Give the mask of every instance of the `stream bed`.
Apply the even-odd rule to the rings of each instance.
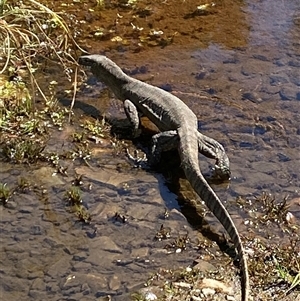
[[[287,197],[287,202],[299,235],[300,217],[300,1],[249,0],[245,1],[217,1],[206,14],[193,14],[193,1],[185,1],[176,7],[177,1],[154,2],[149,17],[145,8],[135,26],[143,26],[152,22],[171,35],[176,31],[171,45],[149,45],[141,50],[138,43],[112,48],[110,40],[98,41],[86,34],[78,40],[85,41],[89,52],[105,54],[132,76],[169,91],[184,101],[198,115],[200,131],[223,144],[230,160],[232,178],[230,182],[212,186],[231,214],[242,237],[247,237],[247,242],[258,237],[266,243],[288,245],[290,240],[279,227],[269,224],[262,228],[258,226],[256,213],[250,205],[265,192],[280,201]],[[0,206],[0,292],[1,300],[104,300],[108,294],[114,300],[128,300],[131,293],[142,287],[149,276],[161,268],[170,269],[191,266],[198,257],[204,258],[203,269],[209,267],[225,274],[235,300],[239,300],[240,286],[237,270],[231,259],[220,250],[212,234],[202,233],[181,200],[197,198],[182,178],[179,167],[161,172],[135,169],[124,153],[116,153],[116,140],[111,137],[102,139],[91,147],[92,157],[86,165],[84,161],[67,161],[63,163],[68,169],[67,177],[57,173],[52,167],[43,163],[36,165],[15,165],[1,161],[0,182],[15,187],[20,179],[27,179],[34,188],[27,191],[17,191],[10,200],[7,207]],[[80,118],[105,116],[111,119],[125,119],[121,104],[88,73],[87,85],[82,84],[78,90],[74,115]],[[65,200],[66,190],[71,187],[76,175],[82,175],[82,203],[91,216],[91,223],[81,223],[68,211]],[[92,1],[86,1],[81,14],[68,1],[71,11],[87,23],[90,29],[94,23],[108,22],[117,9],[113,6],[108,10],[107,17],[90,18]],[[70,132],[76,131],[76,127],[72,125],[60,131],[54,131],[46,150],[60,150],[67,146]],[[225,234],[224,230],[211,213],[206,212],[203,223],[214,233]],[[190,237],[185,250],[165,247],[179,237]],[[207,177],[214,163],[201,156],[201,169]],[[162,226],[171,229],[171,236],[167,241],[156,238]],[[207,244],[213,256],[199,251],[200,244]],[[141,146],[138,142],[125,141],[131,150]],[[235,202],[240,196],[248,202],[244,208]],[[119,14],[129,19],[130,10],[120,10]],[[296,292],[284,300],[294,300],[300,296]],[[63,105],[69,100],[62,94],[58,98]],[[293,252],[300,254],[299,242]],[[145,7],[151,3],[145,0]],[[260,298],[254,300],[273,300]]]

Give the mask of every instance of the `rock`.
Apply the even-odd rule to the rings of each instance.
[[[266,56],[258,54],[254,54],[253,57],[253,58],[257,59],[261,61],[269,61],[269,60]]]
[[[289,73],[289,78],[292,83],[298,86],[300,86],[300,80],[299,71],[295,72],[293,71]]]
[[[277,155],[279,159],[279,162],[286,162],[291,160],[291,158],[289,156],[282,153],[278,153]]]
[[[38,270],[38,271],[31,272],[30,274],[30,271],[27,278],[30,280],[36,279],[39,278],[41,279],[44,278],[44,273],[42,271]]]
[[[102,291],[107,289],[107,285],[108,281],[107,277],[101,274],[94,273],[90,273],[86,274],[87,273],[80,275],[80,282],[86,282],[91,289],[93,293],[95,293],[100,290]]]
[[[45,239],[44,237],[43,243],[47,246],[45,246],[46,248],[50,246],[52,248],[57,248],[61,246],[62,246],[64,245],[59,242],[54,240],[54,239],[47,237]]]
[[[232,294],[232,288],[224,283],[220,281],[213,279],[207,278],[205,278],[201,280],[197,286],[197,287],[202,288],[202,290],[203,292],[203,289],[207,289],[209,288],[211,289],[220,291],[227,294]]]
[[[205,297],[210,297],[208,296],[213,295],[217,292],[213,289],[209,288],[204,288],[202,289],[202,293],[203,293]]]
[[[288,62],[289,67],[290,66],[299,68],[300,66],[300,61],[298,60],[292,60]]]
[[[91,270],[91,264],[86,262],[78,262],[74,264],[72,268],[72,271],[76,272],[83,271],[87,271]]]
[[[8,276],[6,274],[5,281],[0,281],[0,291],[1,293],[4,291],[10,292],[11,294],[14,292],[28,292],[28,289],[30,284],[29,280],[26,280],[21,278]],[[12,298],[8,299],[6,300],[12,300],[10,299]],[[3,299],[1,298],[1,300],[5,300]]]
[[[33,290],[41,291],[45,291],[46,286],[44,282],[41,278],[38,278],[34,280],[32,284],[30,289]]]
[[[83,295],[87,295],[91,293],[92,292],[91,289],[87,283],[83,283],[85,284],[82,284],[81,289],[81,291]]]
[[[113,190],[115,186],[119,185],[124,182],[128,181],[136,179],[131,175],[126,175],[126,179],[124,179],[124,174],[117,171],[110,170],[106,169],[101,169],[93,170],[90,168],[86,166],[81,166],[75,169],[75,170],[77,174],[84,174],[87,178],[101,182],[105,187],[109,187]]]
[[[169,212],[169,218],[175,220],[179,222],[186,222],[187,220],[185,216],[178,210],[179,209],[174,208]]]
[[[286,77],[279,75],[270,75],[270,85],[275,86],[284,84],[288,83],[288,81]]]
[[[31,289],[28,294],[33,300],[47,300],[48,298],[45,292],[46,291],[35,290]]]
[[[98,202],[91,208],[90,209],[91,214],[92,212],[93,220],[97,219],[96,220],[104,219],[106,220],[113,217],[114,216],[116,212],[120,211],[120,209],[119,205],[115,204],[117,205],[112,204],[112,202],[108,202],[108,203],[99,201],[101,202]]]
[[[47,275],[51,277],[56,279],[59,275],[62,275],[71,269],[70,268],[69,257],[65,256],[61,258],[49,267],[49,269],[44,273]]]
[[[286,62],[284,60],[280,59],[276,59],[276,61],[275,59],[273,63],[277,66],[280,67],[285,66]]]
[[[239,63],[239,61],[237,57],[235,56],[231,56],[233,57],[229,57],[224,60],[223,59],[223,64],[235,64]]]
[[[170,84],[166,83],[168,84],[163,84],[158,87],[168,92],[172,92],[173,88],[172,88],[171,84]]]
[[[47,232],[43,229],[40,229],[42,228],[38,225],[34,225],[30,227],[29,233],[32,235],[43,235]]]
[[[149,254],[150,249],[147,247],[143,247],[141,248],[136,248],[138,249],[134,248],[131,252],[131,258],[142,258],[148,256]]]
[[[270,175],[279,170],[280,170],[280,166],[278,164],[271,162],[264,162],[264,164],[260,164],[262,163],[258,161],[257,162],[253,162],[251,163],[251,167],[255,170],[259,172],[265,173]]]
[[[296,95],[297,97],[295,89],[293,87],[285,86],[283,87],[282,88],[279,93],[282,100],[296,100]]]
[[[20,213],[25,214],[29,214],[33,212],[34,208],[30,206],[26,206],[26,205],[24,206],[20,205],[19,210]]]
[[[109,237],[107,236],[99,236],[90,241],[90,248],[96,250],[100,250],[107,251],[109,252],[122,254],[122,249],[118,247],[114,241]]]
[[[4,204],[5,208],[13,210],[17,208],[17,204],[16,202],[12,200],[8,200],[5,204],[5,206]],[[4,215],[1,215],[1,219],[3,223],[2,216]]]
[[[218,269],[213,265],[211,264],[207,261],[200,259],[196,259],[195,261],[196,265],[192,268],[195,269],[197,269],[203,272],[211,271],[215,271]]]
[[[249,100],[254,103],[258,103],[262,102],[262,98],[260,98],[260,96],[255,92],[246,92],[242,94],[242,99],[244,100],[246,100],[244,99]]]
[[[78,253],[73,256],[73,260],[76,261],[82,261],[86,259],[88,255],[87,254],[86,252],[82,252]]]
[[[206,72],[204,71],[200,71],[200,72],[195,73],[197,74],[193,74],[197,80],[201,80],[205,78],[206,74]]]
[[[95,269],[96,266],[96,271],[101,270],[101,265],[112,263],[117,260],[120,259],[120,254],[116,253],[112,253],[103,251],[95,251],[84,261],[93,265]]]
[[[148,286],[146,287],[140,288],[138,292],[143,296],[145,300],[150,301],[156,300],[163,294],[163,290],[159,289],[161,288],[157,286]]]
[[[44,185],[48,187],[57,186],[55,185],[60,185],[64,184],[64,183],[58,175],[59,174],[55,174],[55,169],[51,167],[41,167],[40,169],[36,170],[31,173],[30,178],[31,182],[32,182],[38,185]]]

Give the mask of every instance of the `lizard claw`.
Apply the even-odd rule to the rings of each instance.
[[[224,181],[230,180],[231,178],[231,173],[229,169],[224,166],[220,165],[222,166],[216,164],[214,168],[214,175],[218,178]]]
[[[139,168],[144,168],[148,166],[148,160],[146,155],[145,153],[143,157],[138,157],[138,151],[136,150],[134,151],[134,155],[131,155],[128,149],[129,148],[126,148],[126,152],[129,159],[130,160],[134,163],[134,167]]]

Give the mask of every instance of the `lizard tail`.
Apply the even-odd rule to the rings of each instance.
[[[199,167],[198,151],[197,144],[197,137],[195,131],[188,131],[179,129],[178,132],[180,138],[179,149],[182,165],[184,171],[187,179],[190,183],[192,187],[204,202],[209,209],[217,218],[223,226],[229,235],[229,236],[233,242],[238,254],[240,261],[242,295],[242,301],[247,301],[249,292],[249,278],[246,258],[243,246],[237,229],[232,219],[227,210],[216,194],[204,178]]]

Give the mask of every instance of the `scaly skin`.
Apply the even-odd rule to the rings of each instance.
[[[159,88],[130,77],[123,72],[116,64],[106,57],[101,55],[89,55],[80,57],[79,64],[90,67],[92,72],[98,79],[106,84],[119,99],[123,101],[126,114],[130,120],[134,127],[136,133],[139,126],[139,113],[149,118],[158,128],[162,132],[153,136],[153,142],[152,155],[159,156],[160,152],[176,147],[177,146],[185,174],[192,187],[213,213],[224,227],[233,242],[239,256],[242,274],[241,280],[242,292],[242,301],[247,301],[249,293],[249,278],[246,257],[240,237],[236,227],[228,212],[218,197],[206,181],[201,172],[199,167],[198,150],[207,156],[217,160],[216,166],[222,177],[229,178],[230,174],[229,167],[229,161],[222,146],[214,140],[199,133],[197,126],[198,122],[196,116],[185,103],[175,96]]]

